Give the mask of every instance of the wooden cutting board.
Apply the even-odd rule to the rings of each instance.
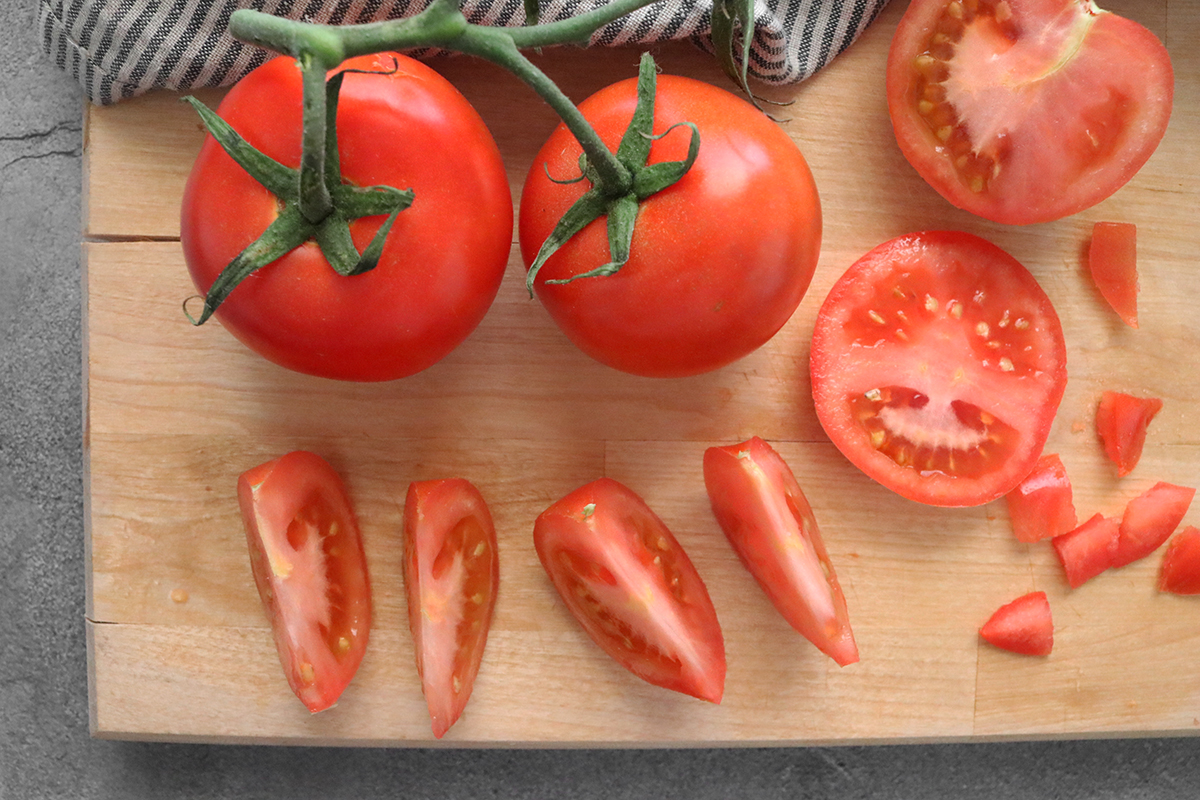
[[[887,238],[918,229],[953,228],[976,232],[1011,252],[1035,274],[1059,309],[1069,345],[1070,380],[1047,450],[1060,453],[1071,475],[1080,516],[1115,512],[1153,482],[1200,483],[1200,266],[1200,2],[1126,2],[1116,9],[1146,24],[1168,44],[1177,71],[1176,107],[1166,138],[1145,168],[1113,198],[1073,218],[1019,229],[990,224],[952,208],[922,182],[896,149],[885,110],[883,71],[889,40],[904,4],[896,1],[856,45],[817,78],[777,96],[795,98],[782,124],[807,155],[821,192],[826,226],[822,256],[811,290],[791,322],[763,349],[716,373],[683,380],[638,379],[600,367],[575,350],[524,292],[516,250],[497,302],[471,338],[443,362],[416,377],[383,385],[349,385],[287,373],[249,353],[216,323],[194,330],[180,309],[191,288],[177,242],[180,192],[203,135],[193,111],[165,92],[86,112],[86,412],[89,665],[93,732],[102,737],[250,742],[408,745],[432,743],[407,629],[400,564],[402,499],[410,480],[460,475],[476,482],[491,504],[501,537],[502,581],[494,627],[471,704],[444,744],[472,746],[795,744],[1174,734],[1200,732],[1200,601],[1155,592],[1159,554],[1069,591],[1050,545],[1015,543],[1002,500],[976,509],[941,510],[905,501],[864,477],[831,446],[815,419],[806,371],[814,314],[832,283],[856,258]],[[729,666],[725,702],[716,706],[649,686],[612,663],[574,624],[542,572],[530,540],[534,517],[562,494],[605,474],[639,491],[677,535],[706,579],[725,631]],[[321,452],[344,476],[360,513],[374,587],[375,625],[362,669],[336,709],[311,716],[287,689],[252,579],[234,489],[239,472],[296,447]],[[789,629],[741,567],[710,514],[701,476],[702,450],[753,436],[771,440],[793,467],[811,502],[845,590],[863,660],[841,669]],[[525,87],[490,65],[457,56],[433,62],[475,103],[501,145],[516,197],[523,174],[556,119]],[[1083,254],[1094,221],[1125,220],[1138,224],[1142,329],[1127,329],[1105,305],[1088,279]],[[1155,394],[1165,401],[1137,472],[1118,481],[1094,434],[1093,414],[1102,389]],[[1049,593],[1057,627],[1055,652],[1046,659],[1021,658],[979,643],[977,628],[997,606],[1035,588]],[[637,70],[635,51],[561,49],[537,58],[576,100]],[[655,49],[664,69],[728,85],[708,56],[684,43]]]

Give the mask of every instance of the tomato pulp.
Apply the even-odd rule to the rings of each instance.
[[[442,359],[471,333],[495,299],[511,251],[513,214],[511,194],[499,151],[481,118],[453,86],[429,67],[400,55],[386,53],[347,60],[339,69],[368,71],[345,75],[337,117],[340,165],[344,181],[362,187],[382,184],[415,191],[413,205],[399,214],[375,269],[350,278],[337,275],[311,240],[264,267],[238,285],[215,314],[223,326],[254,351],[291,370],[332,378],[360,381],[386,381],[420,372]],[[198,290],[206,293],[223,268],[279,216],[278,200],[232,160],[210,136],[193,166],[182,201],[181,238],[188,267]],[[295,59],[280,57],[251,72],[229,91],[217,112],[252,145],[288,167],[298,167],[301,155],[302,85]],[[352,239],[361,253],[385,219],[377,215],[351,221]]]
[[[594,221],[566,243],[546,263],[535,280],[536,294],[563,333],[588,356],[624,372],[653,377],[687,376],[713,370],[750,353],[766,342],[789,320],[809,286],[819,253],[821,233],[820,200],[806,160],[791,139],[773,122],[746,101],[712,85],[685,77],[658,76],[653,132],[664,135],[652,144],[649,163],[684,160],[691,137],[686,126],[665,133],[675,123],[690,122],[699,127],[699,155],[686,176],[641,203],[628,262],[615,274],[559,284],[547,283],[589,271],[610,262],[605,216]],[[563,125],[554,131],[535,158],[526,179],[520,203],[520,246],[527,267],[565,211],[589,188],[587,181],[561,182],[579,176],[580,146]],[[630,79],[603,89],[578,105],[604,141],[614,152],[634,113],[637,81]]]
[[[1090,0],[913,0],[895,31],[887,62],[887,95],[890,116],[900,150],[921,176],[952,204],[985,218],[1006,224],[1026,224],[1058,219],[1099,203],[1129,181],[1151,156],[1166,130],[1173,102],[1173,72],[1168,52],[1155,35],[1139,24],[1100,9]]]
[[[1030,273],[1006,252],[977,236],[954,232],[921,232],[887,241],[856,262],[835,284],[817,315],[811,350],[812,389],[817,415],[829,438],[849,460],[878,482],[909,499],[940,506],[980,505],[1008,493],[1029,473],[1042,451],[1066,383],[1066,351],[1061,324],[1050,301]]]

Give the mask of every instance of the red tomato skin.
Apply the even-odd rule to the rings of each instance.
[[[1045,592],[1037,591],[1022,596],[1000,607],[979,630],[983,639],[994,646],[1023,655],[1046,656],[1051,654],[1053,647],[1053,623],[1050,605]]]
[[[1096,426],[1106,454],[1117,467],[1119,477],[1127,476],[1135,469],[1140,460],[1147,436],[1147,430],[1150,423],[1163,407],[1163,400],[1156,398],[1140,398],[1122,392],[1104,391],[1098,405],[1096,415]]]
[[[408,616],[420,675],[435,738],[442,738],[461,716],[469,700],[481,664],[498,594],[499,580],[499,551],[494,523],[487,504],[477,488],[463,478],[411,482],[407,492],[404,514],[404,563]]]
[[[355,515],[341,478],[326,461],[308,451],[294,451],[242,473],[237,485],[239,503],[245,525],[255,583],[272,628],[277,650],[291,689],[310,711],[315,713],[333,707],[357,671],[367,647],[371,622],[371,591],[366,559]],[[339,532],[327,532],[325,543],[315,541],[310,526],[314,515],[331,517]],[[342,635],[335,649],[328,639],[335,634]],[[307,527],[304,541],[293,541]],[[323,636],[320,625],[330,630]],[[321,548],[316,558],[312,549]]]
[[[836,282],[818,312],[811,345],[810,368],[815,411],[826,434],[848,460],[877,482],[910,500],[936,506],[979,506],[1007,494],[1031,471],[1042,451],[1067,384],[1066,347],[1061,324],[1053,305],[1031,274],[1009,254],[978,236],[954,231],[925,231],[890,239],[863,256]],[[965,402],[1012,427],[1003,450],[994,447],[979,475],[964,475],[942,467],[918,468],[915,463],[902,465],[874,444],[871,432],[854,410],[852,401],[873,390],[890,385],[910,389],[948,409]],[[875,302],[909,302],[882,324],[869,314]],[[930,423],[917,418],[912,427],[930,425],[951,415],[949,409]],[[893,300],[894,289],[904,286],[904,301]],[[949,431],[950,435],[971,439],[970,431]],[[976,305],[973,295],[982,292],[988,299]],[[989,340],[1003,344],[998,350],[987,346]],[[971,446],[969,455],[983,448]],[[900,310],[908,316],[900,323]]]
[[[630,672],[652,684],[715,703],[722,699],[726,669],[724,642],[716,612],[702,579],[672,533],[636,493],[613,479],[601,478],[570,492],[539,515],[534,525],[534,544],[540,560],[564,604],[596,644]],[[678,663],[666,666],[661,659],[634,650],[631,644],[649,643]],[[617,637],[607,628],[615,623],[620,631]],[[665,574],[678,582],[673,588]],[[630,646],[623,645],[618,639],[628,639]]]
[[[1031,543],[1072,531],[1078,524],[1077,513],[1073,501],[1073,490],[1064,465],[1057,454],[1044,454],[1038,460],[1030,474],[1013,490],[1006,495],[1006,501],[1015,538],[1020,542]]]
[[[563,333],[584,353],[617,370],[648,377],[679,377],[708,372],[735,361],[762,346],[789,320],[809,286],[819,255],[822,227],[819,197],[809,167],[799,149],[778,126],[743,99],[704,82],[677,76],[658,76],[654,129],[657,133],[686,120],[699,126],[701,141],[698,158],[683,179],[645,201],[640,208],[628,262],[616,274],[555,285],[546,280],[567,278],[610,262],[605,217],[596,220],[565,244],[541,269],[535,282],[537,296]],[[552,181],[578,175],[580,148],[564,126],[558,126],[536,156],[525,181],[519,211],[520,248],[527,268],[564,211],[589,187],[586,181],[564,185]],[[634,112],[637,82],[631,79],[606,87],[578,106],[610,149],[615,149]],[[689,142],[689,130],[682,127],[653,142],[649,163],[684,159]]]
[[[312,241],[262,268],[236,288],[214,315],[224,327],[251,349],[271,361],[298,372],[349,381],[387,381],[417,373],[440,361],[475,329],[496,296],[512,246],[513,218],[511,193],[499,151],[481,118],[453,86],[426,65],[401,55],[384,53],[347,60],[339,69],[396,70],[394,74],[349,74],[344,80],[337,118],[343,179],[358,186],[387,185],[416,192],[412,206],[398,214],[377,268],[355,277],[337,276]],[[224,267],[277,217],[277,200],[240,168],[209,136],[202,148],[184,190],[180,234],[188,267],[198,291],[206,292]],[[231,89],[217,110],[247,141],[288,167],[300,165],[302,83],[293,58],[279,57],[254,70]],[[351,222],[352,238],[361,252],[385,218],[369,217]]]
[[[1118,190],[1137,173],[1153,153],[1166,130],[1173,104],[1174,76],[1169,54],[1157,37],[1140,24],[1097,8],[1091,0],[1008,0],[1004,5],[1011,15],[1007,26],[983,26],[968,47],[960,40],[948,46],[954,51],[945,80],[933,82],[940,88],[934,108],[949,108],[952,117],[923,116],[926,80],[915,66],[918,56],[932,51],[931,38],[943,23],[947,0],[916,0],[909,5],[894,34],[887,64],[887,93],[889,112],[899,148],[920,176],[952,205],[997,223],[1020,225],[1056,220],[1097,204]],[[986,188],[974,187],[957,162],[964,155],[994,159],[994,168],[985,169]],[[965,139],[941,140],[942,124],[955,125],[965,120]]]
[[[1185,487],[1163,482],[1159,482],[1145,492],[1131,500],[1127,505],[1120,522],[1118,546],[1113,559],[1113,567],[1121,567],[1148,556],[1166,542],[1182,521],[1196,492],[1194,488]]]
[[[740,559],[774,605],[792,627],[842,667],[860,660],[850,623],[846,602],[811,508],[791,469],[771,446],[757,436],[741,444],[707,448],[703,461],[706,488],[717,520]]]
[[[1054,537],[1051,542],[1063,566],[1070,588],[1075,589],[1113,566],[1118,546],[1120,521],[1098,513],[1070,532]]]
[[[1094,282],[1106,301],[1126,324],[1133,328],[1138,328],[1137,301],[1139,288],[1137,269],[1136,224],[1121,222],[1095,222],[1088,258],[1090,272]]]
[[[1193,526],[1188,526],[1175,535],[1168,543],[1160,569],[1158,588],[1163,592],[1185,595],[1200,595],[1200,529]]]

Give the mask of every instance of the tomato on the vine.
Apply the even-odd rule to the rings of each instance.
[[[1100,9],[1090,0],[913,0],[895,31],[887,63],[887,99],[896,139],[905,157],[928,183],[955,206],[999,223],[1026,224],[1058,219],[1097,204],[1128,182],[1152,155],[1167,128],[1173,101],[1173,72],[1168,52],[1155,35],[1139,24]]]
[[[672,377],[698,374],[724,366],[762,346],[789,320],[808,288],[818,257],[821,235],[821,212],[816,188],[804,156],[785,132],[748,102],[720,88],[689,78],[666,75],[657,77],[654,134],[648,163],[684,160],[691,140],[686,126],[667,133],[673,124],[691,122],[699,129],[700,145],[697,160],[678,182],[644,200],[638,214],[628,260],[616,274],[548,284],[587,272],[610,262],[605,216],[598,218],[573,237],[546,262],[533,284],[538,297],[563,333],[586,354],[616,369],[643,376]],[[590,187],[587,181],[564,182],[579,177],[580,146],[561,124],[538,152],[526,178],[520,204],[519,225],[521,251],[527,267],[566,210]],[[615,151],[635,109],[637,81],[631,78],[601,90],[578,105],[606,145]]]
[[[858,260],[835,284],[818,313],[811,346],[812,388],[817,416],[829,438],[849,460],[881,484],[910,499],[937,506],[977,506],[1008,493],[1031,471],[1041,453],[1066,384],[1066,349],[1061,325],[1050,300],[1027,269],[1000,248],[972,234],[934,231],[911,234],[885,242]]]
[[[317,712],[334,705],[356,672],[367,647],[371,617],[370,583],[356,516],[339,475],[321,457],[307,451],[294,451],[246,471],[238,478],[237,491],[248,540],[253,576],[273,631],[275,642],[290,687],[310,711]]]
[[[496,296],[511,250],[513,226],[512,198],[499,151],[480,116],[451,84],[426,65],[398,54],[383,53],[346,60],[338,69],[348,70],[341,88],[337,117],[340,168],[345,182],[362,187],[385,185],[416,192],[412,205],[398,215],[375,269],[352,277],[337,275],[314,242],[304,244],[252,274],[238,285],[215,313],[223,326],[255,352],[295,371],[345,380],[382,381],[414,374],[441,360],[476,328]],[[195,162],[184,193],[180,234],[187,263],[198,290],[206,293],[222,270],[280,214],[278,200],[237,165],[210,135]],[[229,91],[217,111],[248,143],[287,167],[299,167],[301,155],[302,84],[295,59],[280,56],[250,73]],[[371,215],[350,222],[352,238],[361,253],[385,219]]]

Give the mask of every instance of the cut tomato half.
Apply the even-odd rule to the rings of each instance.
[[[371,616],[370,583],[357,520],[340,476],[319,455],[297,450],[244,472],[238,479],[238,498],[247,534],[253,576],[272,628],[274,639],[290,687],[309,710],[317,713],[334,705],[355,674],[367,648]]]
[[[742,562],[789,624],[842,667],[860,660],[851,628],[846,602],[809,503],[789,467],[772,447],[757,436],[739,445],[707,448],[703,462],[705,484],[716,518]]]
[[[1118,469],[1118,476],[1123,477],[1131,473],[1140,461],[1144,448],[1150,423],[1163,407],[1163,400],[1151,397],[1142,398],[1115,391],[1104,391],[1098,405],[1096,415],[1096,426],[1106,454]]]
[[[404,569],[409,621],[417,663],[435,737],[441,738],[460,717],[467,705],[480,667],[497,598],[499,579],[498,545],[493,521],[482,495],[470,482],[458,478],[412,482],[408,489],[404,512]]]
[[[1045,454],[1039,458],[1032,471],[1005,497],[1015,538],[1020,542],[1030,543],[1057,536],[1070,531],[1078,525],[1077,513],[1073,502],[1073,490],[1061,458],[1056,454]]]
[[[1120,520],[1097,513],[1075,529],[1053,538],[1051,542],[1063,566],[1070,587],[1075,589],[1113,566],[1118,546]]]
[[[1022,596],[1000,607],[980,629],[980,637],[994,646],[1023,655],[1048,656],[1052,651],[1054,630],[1050,605],[1045,592],[1037,591]]]
[[[1188,525],[1169,541],[1160,570],[1158,585],[1160,591],[1184,595],[1200,595],[1200,529]]]
[[[1126,324],[1133,328],[1138,328],[1137,305],[1139,287],[1137,269],[1136,224],[1120,222],[1098,222],[1094,225],[1088,258],[1090,272],[1094,282],[1106,301]]]

